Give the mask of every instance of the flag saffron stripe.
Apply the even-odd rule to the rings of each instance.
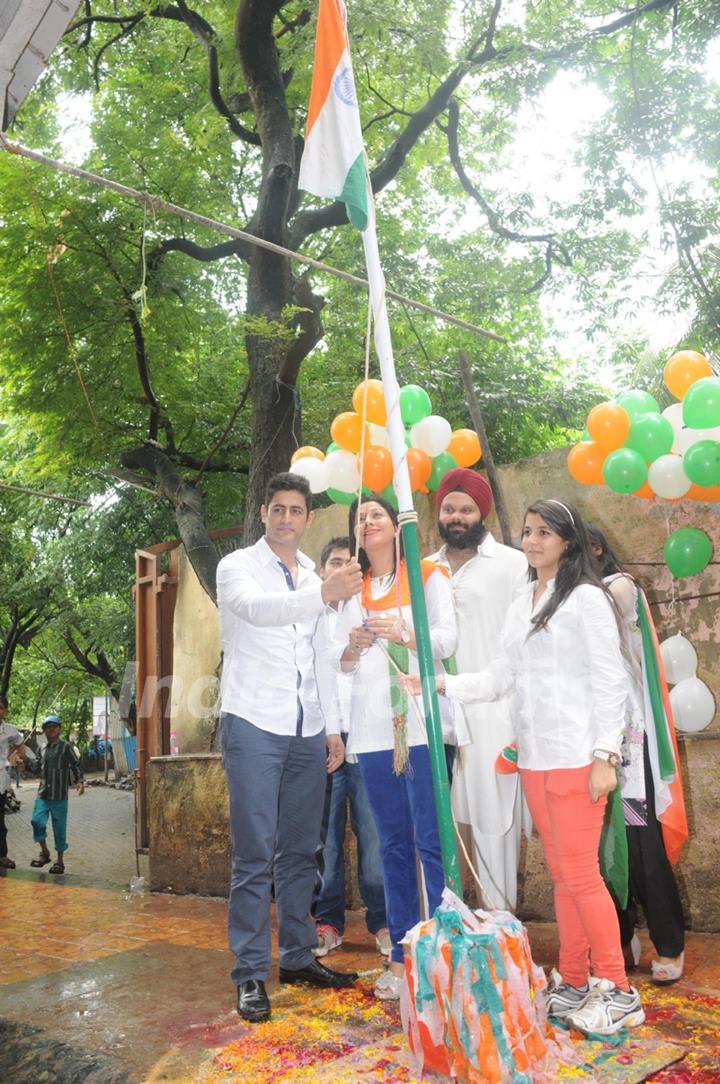
[[[306,138],[314,124],[330,92],[334,75],[347,44],[344,23],[337,0],[321,0],[318,17],[318,24],[315,48],[313,76],[306,129]]]

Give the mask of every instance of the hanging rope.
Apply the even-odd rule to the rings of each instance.
[[[77,178],[110,190],[137,201],[154,211],[164,211],[277,254],[341,279],[367,290],[368,284],[367,280],[249,233],[167,201],[157,196],[123,185],[104,177],[51,158],[16,143],[10,142],[4,132],[0,132],[0,145],[10,154],[17,155]],[[502,344],[508,343],[503,337],[429,305],[388,289],[387,297],[483,337]]]

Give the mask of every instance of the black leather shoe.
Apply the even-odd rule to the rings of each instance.
[[[261,1022],[269,1019],[271,1014],[270,1003],[263,981],[251,979],[239,984],[237,988],[237,1011],[242,1018],[250,1022]]]
[[[281,967],[279,971],[279,979],[281,984],[306,983],[320,988],[339,989],[352,986],[358,978],[357,972],[342,973],[331,970],[317,960],[313,961],[302,968],[289,970]]]

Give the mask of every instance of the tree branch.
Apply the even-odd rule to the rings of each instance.
[[[238,239],[233,239],[210,246],[202,246],[188,239],[181,237],[174,237],[165,240],[156,245],[148,256],[147,264],[149,272],[156,272],[163,257],[171,251],[181,252],[201,262],[211,262],[234,255],[247,260],[252,246]]]
[[[209,23],[196,12],[188,8],[184,0],[177,0],[178,8],[186,24],[204,49],[207,57],[208,65],[208,93],[217,112],[225,118],[233,134],[247,143],[260,146],[260,135],[238,122],[222,96],[219,83],[219,69],[217,51],[213,41],[217,36]]]
[[[450,159],[463,189],[478,205],[485,215],[491,230],[503,239],[525,244],[540,243],[545,244],[545,272],[526,292],[532,292],[540,289],[551,275],[554,257],[565,266],[570,266],[571,258],[566,249],[553,233],[523,233],[504,226],[498,214],[471,180],[465,170],[461,159],[458,134],[459,122],[459,107],[455,98],[451,98],[447,110],[448,117],[447,126],[439,125],[446,133]]]

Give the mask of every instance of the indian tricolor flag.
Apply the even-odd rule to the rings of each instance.
[[[365,230],[368,222],[368,185],[360,119],[352,67],[346,32],[346,13],[342,0],[320,0],[312,84],[304,150],[299,173],[298,187],[320,197],[342,200],[346,205],[349,220],[360,230]]]

